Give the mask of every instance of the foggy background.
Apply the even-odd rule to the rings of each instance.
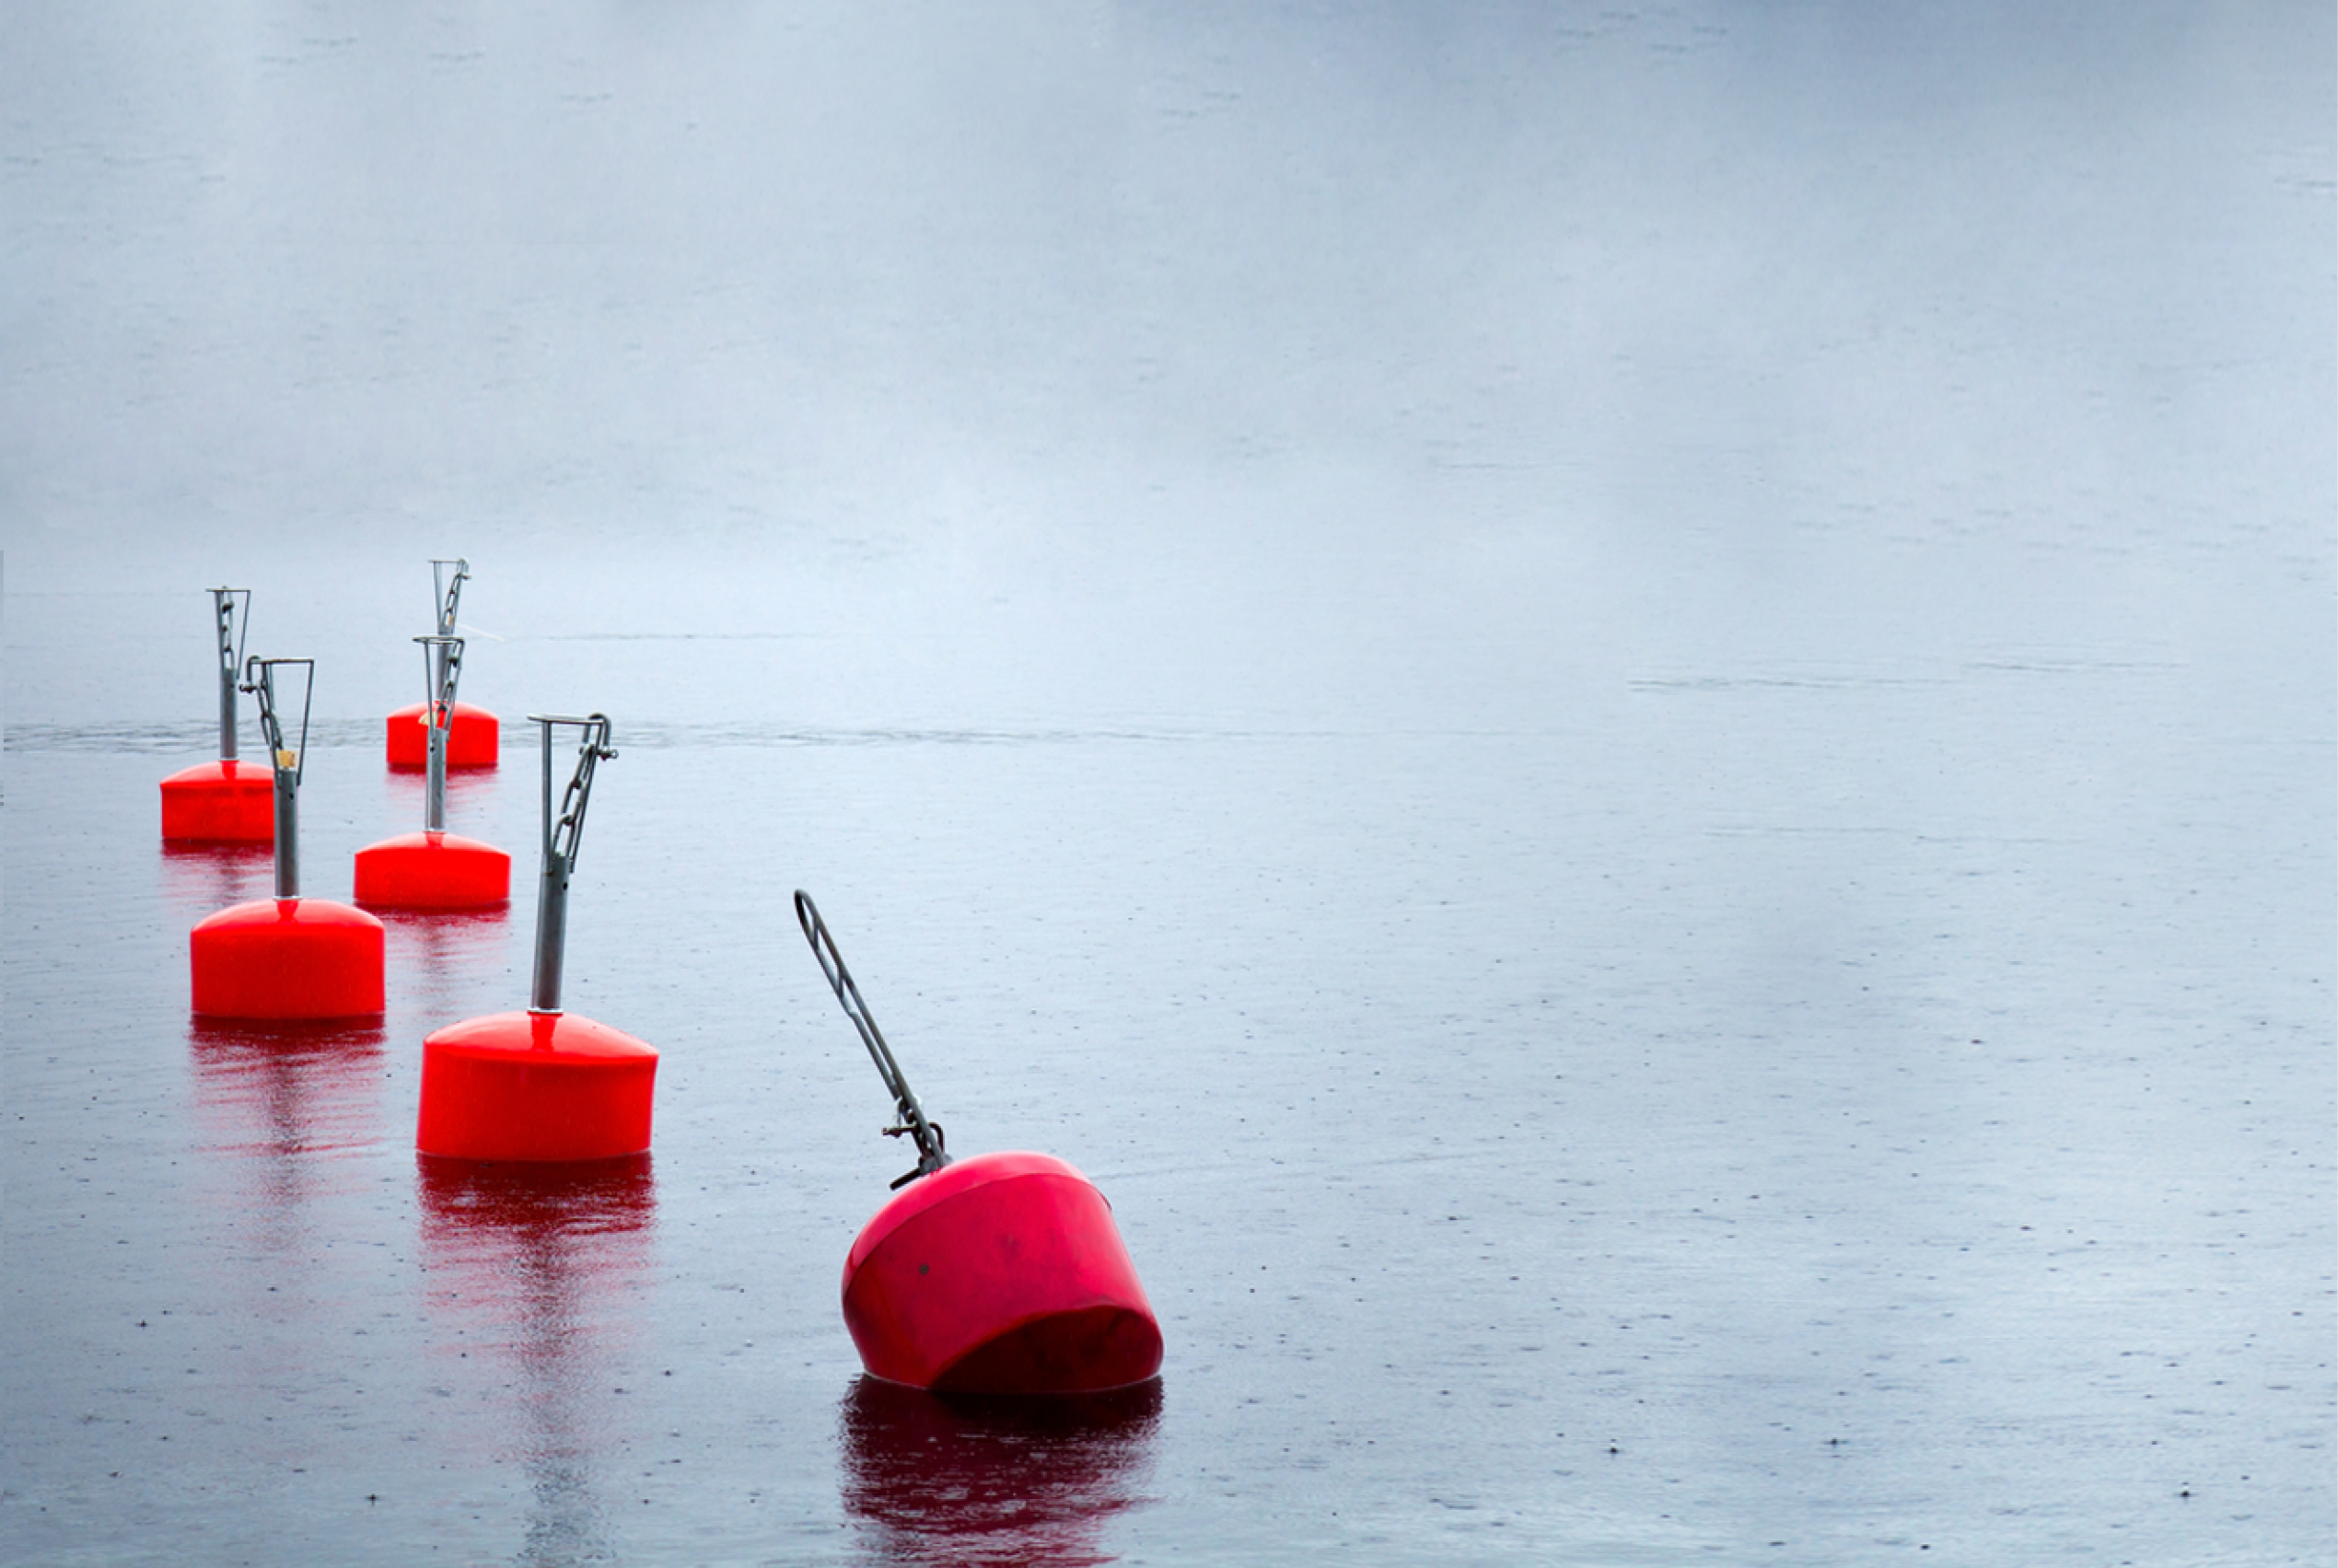
[[[0,493],[17,590],[145,589],[319,559],[351,564],[337,617],[408,605],[417,553],[483,557],[480,597],[563,596],[575,619],[630,631],[627,575],[687,584],[667,630],[950,633],[1018,653],[979,705],[1193,714],[1266,663],[1277,690],[1241,695],[1291,715],[1363,701],[1378,714],[1564,701],[1553,667],[1677,664],[1684,633],[1724,658],[1921,656],[1995,640],[2151,638],[2313,675],[2330,495],[2330,23],[2318,7],[767,7],[710,5],[537,9],[31,6],[13,15],[0,70],[7,227]],[[1074,668],[1100,638],[1172,637],[1175,660],[1131,660],[1110,692]],[[1422,677],[1424,625],[1460,634],[1460,679]],[[372,711],[339,671],[323,697],[332,711]]]

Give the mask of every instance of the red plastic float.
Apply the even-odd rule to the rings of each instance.
[[[274,764],[273,784],[275,898],[234,905],[200,922],[190,934],[192,1011],[204,1016],[275,1019],[339,1017],[379,1014],[384,1009],[384,928],[376,918],[342,903],[301,898],[298,889],[297,798],[305,749],[308,699],[305,691],[300,747],[286,749],[273,704],[273,669],[278,665],[301,664],[313,682],[313,660],[263,660],[254,656],[250,666],[258,675],[243,688],[257,693],[262,731]]]
[[[423,1155],[475,1161],[574,1162],[636,1156],[649,1149],[657,1052],[653,1047],[603,1024],[563,1013],[560,1003],[567,892],[597,761],[611,757],[609,719],[597,714],[582,719],[530,715],[543,729],[543,837],[535,966],[529,1010],[474,1018],[432,1032],[424,1041],[416,1148]],[[554,818],[551,790],[553,726],[581,726],[584,733],[575,772]]]
[[[449,832],[426,830],[382,841],[357,852],[355,864],[353,898],[361,905],[389,909],[425,910],[471,909],[506,905],[509,898],[510,855],[488,843]]]
[[[422,1103],[416,1145],[424,1153],[456,1158],[499,1161],[583,1161],[641,1154],[649,1149],[657,1051],[630,1035],[582,1016],[524,1010],[473,1018],[433,1032],[425,1041]]]
[[[385,1007],[385,934],[381,922],[359,910],[332,901],[294,896],[239,903],[205,918],[191,931],[192,1011],[198,1016],[242,1018],[328,1018],[379,1014]]]
[[[942,1129],[925,1117],[808,896],[795,894],[797,917],[822,969],[895,1098],[900,1122],[886,1132],[913,1137],[920,1151],[918,1167],[894,1183],[906,1188],[867,1224],[847,1255],[842,1288],[844,1320],[867,1369],[874,1376],[936,1392],[1023,1395],[1084,1395],[1141,1383],[1157,1376],[1164,1353],[1161,1331],[1102,1193],[1074,1167],[1051,1156],[1024,1152],[985,1154],[955,1163],[945,1151]]]
[[[162,839],[180,842],[269,842],[273,840],[274,813],[272,771],[239,763],[238,757],[238,686],[242,633],[248,630],[250,591],[224,587],[213,589],[219,656],[219,759],[175,772],[160,783]]]
[[[1048,1394],[1092,1392],[1141,1382],[1156,1375],[1163,1354],[1160,1330],[1101,1192],[1071,1165],[1045,1154],[990,1153],[958,1161],[913,1183],[870,1221],[850,1249],[842,1282],[844,1320],[869,1373],[890,1381],[947,1392]]]
[[[354,861],[354,897],[359,904],[387,908],[426,910],[470,909],[502,905],[508,902],[510,855],[483,842],[445,831],[448,730],[446,719],[455,705],[464,644],[461,638],[432,636],[414,639],[424,646],[430,714],[437,722],[430,727],[427,744],[424,831],[377,842],[358,851]]]
[[[493,713],[466,703],[452,704],[448,730],[446,764],[451,768],[494,768],[499,765],[499,720]],[[429,704],[418,703],[394,711],[386,721],[386,757],[390,767],[404,770],[421,770],[427,766],[430,723]]]
[[[445,766],[455,768],[494,768],[499,764],[500,725],[495,715],[483,708],[449,701],[445,725]],[[392,769],[419,770],[427,767],[434,714],[431,702],[397,709],[386,719],[386,760]],[[461,586],[469,577],[467,560],[433,559],[436,614],[436,636],[447,640],[454,640]]]
[[[169,842],[270,843],[273,835],[273,806],[271,771],[227,757],[175,772],[160,782],[162,837]]]

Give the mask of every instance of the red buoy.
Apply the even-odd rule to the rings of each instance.
[[[385,1006],[385,932],[381,922],[362,911],[330,900],[292,897],[248,901],[207,916],[191,931],[192,1011],[198,1016],[241,1018],[332,1018],[380,1014]]]
[[[1089,1394],[1141,1383],[1157,1375],[1164,1348],[1159,1328],[1102,1193],[1070,1164],[1041,1153],[994,1153],[955,1162],[946,1152],[941,1128],[925,1118],[808,894],[795,894],[797,917],[827,978],[895,1098],[900,1122],[886,1132],[912,1136],[920,1152],[918,1166],[893,1185],[907,1188],[867,1224],[849,1251],[841,1285],[845,1323],[870,1375],[941,1392],[1023,1395]]]
[[[448,726],[447,764],[449,768],[494,768],[499,765],[499,719],[492,713],[466,703],[453,703]],[[418,703],[399,709],[389,715],[386,726],[386,754],[389,766],[403,770],[420,770],[427,767],[430,718],[429,704]]]
[[[270,770],[227,758],[186,768],[160,781],[162,837],[167,841],[268,843],[273,837],[273,785]]]
[[[363,906],[412,910],[466,909],[503,905],[508,902],[510,855],[488,843],[448,832],[426,830],[382,841],[357,852],[355,862],[353,898]]]
[[[456,1158],[497,1161],[583,1161],[637,1155],[649,1150],[657,1051],[632,1036],[586,1017],[561,1013],[511,1012],[466,1020],[431,1033],[425,1040],[417,1148],[423,1153]]]
[[[250,591],[221,587],[213,590],[219,657],[219,761],[190,766],[160,782],[162,839],[180,842],[271,842],[273,835],[273,783],[270,769],[242,765],[238,760],[238,686],[242,630],[248,630]]]
[[[849,1252],[843,1277],[843,1315],[867,1371],[890,1381],[948,1393],[1087,1394],[1142,1382],[1157,1375],[1163,1356],[1161,1332],[1102,1194],[1075,1167],[1053,1156],[995,1152],[960,1160],[912,1183],[867,1223]]]
[[[567,894],[597,761],[611,758],[609,719],[597,714],[582,719],[530,715],[543,729],[543,837],[535,968],[529,1010],[471,1019],[434,1032],[425,1039],[416,1147],[424,1155],[478,1161],[573,1162],[640,1155],[649,1148],[657,1051],[641,1040],[592,1020],[562,1013],[560,1000]],[[552,799],[552,749],[554,726],[584,727],[576,770],[555,819]]]
[[[424,831],[378,842],[358,851],[355,858],[354,896],[360,904],[389,908],[443,910],[499,906],[508,901],[510,856],[491,845],[445,831],[449,716],[459,678],[463,643],[461,638],[431,636],[414,639],[424,646],[429,715],[434,722],[427,734]]]
[[[455,768],[494,768],[499,764],[499,720],[486,710],[448,698],[448,714],[435,716],[430,702],[401,708],[390,714],[386,726],[386,759],[390,768],[417,770],[427,767],[434,716],[444,717],[445,766]],[[469,577],[467,560],[433,559],[436,616],[436,637],[444,640],[454,640],[461,586]]]
[[[380,1014],[384,1007],[384,930],[379,920],[344,904],[300,898],[298,887],[297,795],[301,774],[308,703],[305,689],[300,746],[287,749],[273,706],[273,670],[278,665],[302,665],[313,685],[313,660],[253,658],[250,668],[257,676],[243,687],[258,695],[261,726],[272,758],[275,898],[238,904],[206,918],[191,931],[192,1011],[200,1016],[249,1018],[325,1018]]]

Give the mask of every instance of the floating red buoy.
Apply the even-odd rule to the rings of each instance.
[[[495,768],[499,762],[500,725],[494,713],[448,698],[444,765],[455,768]],[[418,770],[428,766],[433,705],[426,702],[400,709],[389,715],[386,726],[386,760],[390,768]],[[469,575],[467,560],[433,559],[437,639],[454,640],[461,586]]]
[[[417,1146],[423,1153],[464,1159],[505,1161],[582,1161],[641,1154],[650,1147],[657,1050],[635,1038],[583,1016],[529,1011],[473,1018],[433,1032],[425,1039]]]
[[[474,1018],[432,1032],[424,1041],[416,1148],[424,1155],[479,1161],[571,1162],[641,1155],[649,1148],[657,1051],[639,1040],[589,1019],[563,1014],[560,1000],[567,894],[597,761],[611,758],[609,719],[599,714],[581,719],[530,715],[542,727],[544,828],[534,976],[529,1010]],[[555,819],[551,796],[553,728],[563,724],[584,728],[576,767]]]
[[[447,722],[459,679],[463,639],[434,636],[414,639],[425,650],[429,716],[437,722],[427,730],[425,831],[379,842],[358,851],[355,859],[354,897],[361,904],[390,908],[437,910],[499,906],[508,901],[510,855],[488,843],[445,832],[446,776],[449,735]]]
[[[1070,1164],[1040,1153],[992,1153],[963,1159],[913,1183],[868,1222],[850,1250],[843,1279],[843,1318],[868,1372],[890,1381],[948,1392],[1053,1394],[1097,1392],[1154,1377],[1162,1359],[1162,1334],[1101,1192]]]
[[[237,709],[241,630],[248,630],[250,591],[222,587],[212,590],[219,649],[219,760],[181,770],[160,782],[162,839],[177,842],[271,842],[273,835],[273,780],[269,769],[241,765],[238,760]],[[238,615],[237,598],[242,599],[242,616]]]
[[[510,855],[488,843],[448,832],[426,830],[382,841],[357,852],[355,864],[353,898],[361,905],[408,910],[466,909],[502,905],[508,902]]]
[[[384,1008],[384,928],[373,916],[341,903],[301,898],[298,889],[297,794],[302,770],[308,702],[305,691],[299,747],[286,749],[273,704],[273,668],[280,664],[304,665],[313,685],[313,660],[261,658],[250,661],[258,678],[244,686],[258,695],[261,726],[273,762],[273,791],[275,898],[235,905],[199,923],[190,934],[192,1010],[200,1016],[250,1018],[324,1018],[379,1014]]]
[[[493,768],[499,765],[499,721],[493,713],[468,703],[453,703],[448,731],[446,764],[451,768]],[[388,765],[397,769],[420,770],[427,766],[430,715],[428,704],[417,703],[394,711],[387,719],[386,751]]]
[[[886,1133],[912,1136],[921,1152],[917,1167],[893,1185],[907,1188],[866,1225],[848,1254],[843,1279],[843,1315],[866,1367],[876,1377],[942,1392],[1028,1395],[1085,1395],[1141,1383],[1157,1375],[1164,1349],[1159,1328],[1102,1193],[1070,1164],[1041,1153],[994,1153],[954,1163],[910,1088],[808,894],[795,894],[797,917],[828,980],[895,1098],[900,1122]]]
[[[288,897],[239,903],[204,919],[191,932],[192,1011],[200,1016],[243,1018],[325,1018],[380,1014],[385,1006],[385,934],[381,922],[361,911],[330,900]]]
[[[273,835],[273,787],[270,770],[225,758],[215,761],[195,765],[170,775],[160,783],[162,838],[175,842],[223,842],[267,843]]]

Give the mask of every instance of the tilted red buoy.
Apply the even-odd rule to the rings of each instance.
[[[1033,1395],[1092,1393],[1142,1382],[1157,1375],[1163,1355],[1161,1332],[1102,1193],[1070,1164],[1041,1153],[995,1153],[953,1162],[901,1074],[809,897],[800,890],[794,895],[798,920],[830,983],[894,1097],[900,1121],[886,1133],[911,1136],[921,1153],[916,1168],[892,1184],[902,1191],[865,1226],[847,1255],[842,1290],[845,1322],[869,1374],[936,1392]]]
[[[424,831],[379,842],[356,852],[353,896],[359,904],[388,908],[439,910],[498,906],[508,902],[510,855],[490,844],[445,831],[448,723],[459,682],[464,641],[458,637],[434,636],[414,638],[425,649],[429,721]]]
[[[248,631],[250,590],[223,587],[213,589],[219,656],[219,759],[175,772],[160,783],[162,839],[179,842],[271,842],[273,833],[273,791],[270,769],[240,763],[237,753],[238,692],[242,632]],[[242,599],[240,618],[235,601]]]
[[[262,659],[253,656],[243,689],[257,695],[262,731],[273,762],[274,898],[237,904],[204,919],[191,932],[192,1012],[201,1016],[248,1018],[324,1018],[379,1014],[384,1010],[384,928],[377,918],[344,904],[300,897],[298,883],[297,796],[304,763],[309,691],[314,688],[312,659]],[[287,749],[274,707],[273,671],[277,666],[297,664],[307,668],[299,746]]]
[[[420,770],[428,766],[435,718],[443,720],[446,766],[456,768],[494,768],[499,764],[500,721],[488,710],[448,700],[444,714],[436,714],[432,701],[403,707],[390,714],[386,722],[386,760],[392,769]],[[436,598],[436,637],[453,640],[461,586],[469,577],[467,560],[432,560]]]
[[[1014,1152],[977,1155],[914,1182],[867,1223],[849,1252],[842,1285],[844,1319],[869,1372],[889,1380],[947,1392],[1048,1394],[1091,1392],[1142,1381],[1157,1372],[1162,1353],[1161,1334],[1102,1193],[1072,1165],[1042,1153]]]
[[[567,895],[597,761],[613,757],[607,716],[596,714],[585,718],[529,715],[542,729],[544,826],[534,972],[529,1010],[473,1018],[434,1031],[424,1041],[416,1147],[424,1155],[483,1161],[582,1161],[638,1155],[649,1149],[657,1051],[643,1041],[589,1019],[564,1014],[560,1005]],[[555,726],[580,726],[584,732],[575,770],[555,819],[552,798],[552,753]]]

